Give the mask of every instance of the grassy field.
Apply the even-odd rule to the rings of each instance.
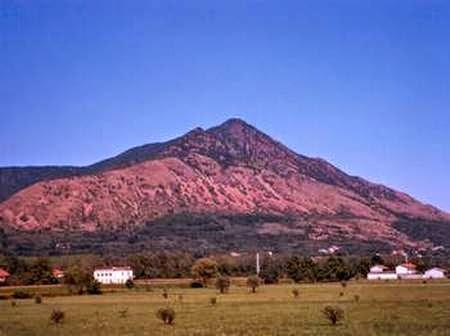
[[[11,306],[11,300],[0,300],[0,335],[146,335],[335,335],[450,335],[450,282],[430,282],[426,284],[402,282],[379,283],[349,282],[345,289],[339,284],[272,285],[259,287],[257,294],[250,293],[245,287],[233,286],[228,294],[220,295],[213,289],[170,288],[168,300],[164,298],[160,287],[149,290],[120,290],[97,296],[78,296],[44,297],[43,304],[36,304],[33,299],[16,300],[16,306]],[[345,319],[336,326],[331,326],[320,311],[329,304],[341,306],[345,312]],[[157,309],[169,305],[176,311],[175,323],[171,326],[165,325],[154,316]],[[65,321],[58,325],[50,324],[49,317],[54,307],[65,311]],[[295,299],[292,294],[292,288],[299,288],[300,296]],[[217,296],[217,304],[212,306],[209,300]],[[126,317],[121,312],[127,310]],[[354,298],[359,295],[359,301]]]

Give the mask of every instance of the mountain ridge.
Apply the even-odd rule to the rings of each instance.
[[[185,212],[209,217],[215,214],[230,216],[261,213],[295,217],[294,224],[278,223],[260,223],[255,232],[255,237],[266,234],[271,235],[300,232],[306,222],[311,227],[308,240],[335,239],[380,240],[392,245],[433,245],[432,239],[412,238],[413,233],[405,222],[421,220],[427,225],[435,223],[450,223],[450,215],[432,206],[423,204],[406,194],[379,184],[374,184],[362,178],[349,175],[322,159],[308,157],[297,153],[240,119],[231,119],[218,126],[206,129],[196,128],[182,136],[169,141],[135,147],[116,156],[79,169],[66,166],[65,176],[54,178],[48,176],[21,189],[0,204],[0,219],[6,226],[20,231],[59,230],[90,231],[138,230],[149,223]],[[402,226],[395,225],[402,220]]]

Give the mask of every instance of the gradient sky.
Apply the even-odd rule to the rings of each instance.
[[[87,164],[116,154],[133,146],[170,139],[198,126],[206,128],[218,124],[231,117],[241,117],[301,154],[325,158],[345,171],[407,192],[421,200],[450,211],[450,2],[445,0],[307,1],[126,1],[76,0],[70,1],[0,0],[0,165]]]

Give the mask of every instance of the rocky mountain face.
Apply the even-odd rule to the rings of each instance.
[[[290,246],[295,246],[295,240],[323,242],[380,242],[392,246],[410,246],[446,244],[450,239],[446,233],[450,224],[450,215],[431,206],[422,204],[406,194],[346,174],[322,159],[309,158],[296,153],[239,119],[232,119],[219,126],[206,130],[198,128],[181,137],[165,143],[150,144],[134,148],[115,157],[87,167],[7,168],[0,169],[0,186],[4,200],[0,205],[0,220],[5,228],[17,232],[87,232],[91,234],[109,232],[138,232],[143,230],[160,241],[177,234],[177,230],[171,232],[169,223],[163,236],[151,231],[161,227],[161,221],[173,218],[183,226],[180,216],[192,216],[186,223],[195,228],[181,235],[204,243],[210,232],[202,236],[202,232],[209,227],[207,218],[219,223],[213,229],[217,240],[234,238],[226,233],[238,233],[233,226],[233,216],[258,216],[258,221],[251,221],[245,232],[249,239],[263,239],[270,245],[283,249],[277,239],[289,237]],[[420,235],[425,228],[430,232],[429,236]],[[194,226],[199,220],[204,226]],[[432,234],[440,231],[438,239]],[[217,216],[228,219],[217,221]],[[245,226],[241,219],[238,225]]]

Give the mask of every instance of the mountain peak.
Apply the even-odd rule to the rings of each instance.
[[[228,133],[233,132],[240,132],[244,130],[250,130],[257,131],[257,129],[242,119],[238,118],[230,118],[218,126],[212,128],[209,130],[222,132],[224,131]]]

